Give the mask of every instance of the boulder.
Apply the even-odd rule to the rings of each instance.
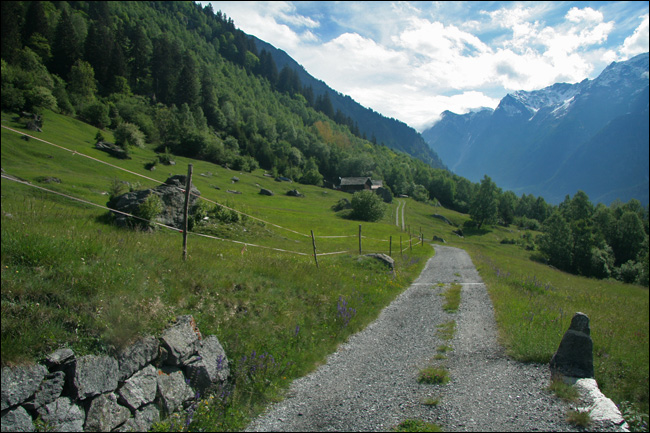
[[[102,151],[107,153],[110,155],[119,159],[130,159],[130,158],[126,150],[120,146],[116,145],[117,144],[102,141],[98,141],[95,145],[95,148]]]
[[[109,432],[126,422],[131,416],[129,409],[118,404],[117,397],[114,393],[107,393],[99,396],[93,399],[89,406],[84,427],[86,431],[101,432]]]
[[[294,189],[295,190],[291,190],[286,193],[287,196],[296,197],[304,197],[304,195],[300,193],[299,192],[298,190]]]
[[[129,378],[119,390],[120,402],[132,409],[135,410],[154,401],[156,397],[157,389],[157,379],[158,373],[156,368],[149,364],[147,367],[139,371]]]
[[[453,227],[453,223],[444,216],[439,214],[434,214],[433,217],[439,219],[449,225],[452,225]]]
[[[61,431],[78,432],[83,430],[85,417],[85,413],[83,409],[77,405],[72,403],[68,397],[61,397],[53,402],[43,406],[37,411],[43,422],[45,422],[52,431]]]
[[[578,312],[573,317],[569,328],[562,338],[558,349],[550,361],[550,367],[552,374],[560,374],[568,377],[583,378],[594,378],[593,355],[593,343],[590,334],[589,318],[585,314]]]
[[[368,257],[373,258],[380,261],[386,265],[392,270],[394,270],[394,259],[393,259],[389,256],[385,254],[379,254],[367,254],[364,256]]]
[[[77,359],[74,369],[73,384],[78,399],[83,400],[93,396],[113,391],[117,388],[119,371],[117,359],[106,356],[100,356],[88,355]]]
[[[446,241],[442,238],[436,235],[433,236],[433,241],[437,242],[446,243]]]
[[[133,214],[137,213],[140,206],[147,198],[151,194],[155,194],[160,197],[163,205],[163,210],[156,218],[157,222],[179,229],[184,228],[184,215],[185,195],[184,191],[187,177],[184,175],[176,175],[167,179],[165,183],[153,189],[149,189],[129,192],[114,198],[107,203],[107,207],[122,212]],[[131,218],[122,214],[114,213],[116,224],[122,226],[128,226],[130,222]],[[197,198],[200,194],[199,190],[192,185],[189,200],[189,207],[193,209]]]
[[[157,378],[158,399],[161,407],[166,414],[171,414],[187,402],[194,398],[194,393],[186,381],[182,371],[177,368],[168,368],[160,369]]]
[[[63,365],[68,363],[74,361],[75,357],[74,353],[71,349],[67,348],[63,348],[55,351],[46,357],[45,362],[48,367],[51,371],[58,368]]]
[[[1,432],[31,432],[35,431],[35,427],[32,421],[32,417],[21,405],[16,408],[8,411],[2,414],[1,421]]]
[[[262,188],[261,189],[259,194],[269,196],[274,196],[274,193],[270,190]]]
[[[165,361],[168,365],[181,366],[195,354],[200,346],[200,341],[201,335],[192,316],[178,316],[176,324],[164,331],[161,338],[162,344],[167,352],[167,358]]]
[[[202,341],[202,345],[198,350],[198,356],[192,358],[186,365],[186,373],[190,380],[190,385],[203,394],[211,386],[219,383],[223,383],[229,378],[229,364],[224,350],[216,336],[212,335]]]
[[[144,407],[140,410],[136,411],[134,418],[130,418],[123,424],[114,430],[116,432],[129,432],[148,431],[153,424],[160,421],[160,411],[155,405],[151,404]]]
[[[13,368],[2,368],[1,375],[1,384],[2,386],[0,403],[2,411],[11,407],[22,403],[32,396],[39,388],[48,371],[46,367],[39,364],[28,366],[21,366]]]
[[[153,361],[158,355],[160,343],[158,339],[152,336],[148,336],[138,340],[133,344],[121,352],[118,357],[119,371],[119,380],[123,381],[145,366]]]
[[[46,376],[34,396],[33,400],[29,402],[29,407],[35,410],[42,406],[50,403],[58,399],[63,393],[65,382],[65,373],[61,371],[56,371]]]

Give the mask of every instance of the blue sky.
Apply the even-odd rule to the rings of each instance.
[[[387,116],[396,118],[421,131],[433,124],[445,109],[461,114],[482,107],[496,108],[499,101],[509,92],[540,89],[558,82],[576,83],[586,78],[594,79],[611,61],[622,61],[649,50],[649,3],[644,1],[620,2],[450,2],[356,2],[301,1],[295,2],[208,2],[232,19],[237,27],[287,52],[313,76],[327,83],[330,87]]]

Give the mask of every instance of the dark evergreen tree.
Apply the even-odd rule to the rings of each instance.
[[[82,58],[84,41],[81,39],[76,30],[71,16],[67,9],[63,9],[56,30],[54,40],[54,45],[52,51],[52,61],[51,71],[62,78],[67,79],[72,65],[78,60]]]
[[[1,58],[11,63],[14,59],[18,51],[22,48],[21,39],[21,27],[23,24],[23,8],[21,3],[13,1],[5,1],[0,3],[1,12],[0,17],[1,24],[0,28]]]

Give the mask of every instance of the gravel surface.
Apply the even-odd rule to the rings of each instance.
[[[419,419],[438,424],[448,431],[578,431],[564,420],[568,405],[546,391],[550,376],[548,366],[517,363],[507,358],[496,340],[496,327],[492,305],[483,283],[467,253],[460,249],[435,245],[436,254],[429,262],[418,279],[380,314],[378,319],[362,331],[352,336],[314,372],[293,382],[284,400],[269,407],[266,412],[249,425],[247,431],[386,431],[407,419]],[[430,365],[448,366],[451,379],[446,385],[419,384],[417,380],[419,370]],[[447,360],[434,360],[439,345],[450,344],[436,335],[437,326],[453,320],[458,324]],[[445,299],[440,295],[452,283],[462,284],[461,304],[458,313],[445,313],[442,308]],[[426,398],[440,398],[440,404],[433,407],[422,403]]]

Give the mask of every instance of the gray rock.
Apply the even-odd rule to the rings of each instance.
[[[147,336],[147,337],[140,339],[120,353],[118,357],[119,371],[119,380],[123,381],[145,366],[150,363],[158,356],[159,346],[160,344],[158,339],[152,336]]]
[[[33,395],[38,389],[43,379],[48,372],[46,367],[39,364],[28,366],[20,366],[12,368],[6,367],[1,370],[1,383],[2,387],[0,404],[3,411],[11,407],[22,403]]]
[[[433,217],[441,220],[449,225],[451,225],[453,226],[454,224],[444,216],[439,214],[434,214]]]
[[[153,404],[148,405],[143,407],[135,413],[135,422],[138,427],[140,431],[148,431],[152,424],[160,421],[160,411],[157,406]]]
[[[198,351],[198,356],[192,358],[186,366],[186,373],[190,380],[191,386],[203,394],[213,385],[219,383],[223,383],[229,378],[229,366],[226,354],[217,337],[212,335],[202,341],[202,344]]]
[[[55,351],[46,357],[45,362],[49,369],[51,370],[55,369],[64,364],[74,361],[75,357],[74,353],[71,349],[67,348],[63,348]]]
[[[122,212],[132,214],[136,213],[139,207],[147,198],[151,194],[155,194],[159,196],[163,204],[163,210],[156,218],[157,222],[180,229],[184,227],[184,211],[185,195],[184,191],[187,177],[183,175],[176,175],[167,179],[165,183],[153,189],[142,190],[130,192],[114,198],[107,203],[107,207]],[[114,213],[116,224],[122,226],[129,226],[131,218],[122,214]],[[190,208],[194,208],[195,203],[201,192],[192,184],[189,202]]]
[[[133,410],[137,410],[142,406],[153,402],[156,396],[157,390],[157,369],[151,365],[148,366],[134,374],[131,378],[129,378],[119,390],[120,401]]]
[[[77,359],[74,370],[73,381],[74,388],[76,391],[76,396],[81,400],[97,395],[113,391],[117,388],[118,382],[118,363],[116,359],[108,356],[99,356],[89,355]]]
[[[263,195],[270,196],[274,196],[274,193],[270,190],[262,188],[260,190],[260,194]]]
[[[381,253],[377,254],[367,254],[366,257],[370,257],[378,260],[384,263],[392,270],[394,269],[394,259],[393,259],[389,256],[385,254],[379,254]]]
[[[158,394],[160,404],[165,413],[170,414],[174,412],[184,404],[194,398],[194,393],[187,382],[181,370],[176,368],[164,368],[157,378]]]
[[[98,141],[95,145],[96,149],[103,151],[119,159],[130,159],[130,158],[124,148],[113,143]]]
[[[442,238],[438,236],[434,235],[433,237],[433,241],[437,242],[446,243],[446,241]]]
[[[287,196],[296,197],[303,197],[305,196],[298,191],[299,190],[293,189],[295,190],[291,190],[286,193]]]
[[[125,407],[118,404],[117,397],[113,392],[107,394],[103,394],[93,399],[88,410],[86,421],[84,426],[86,431],[109,432],[127,421],[131,415],[130,411]]]
[[[35,431],[35,427],[33,424],[31,415],[21,406],[18,407],[3,414],[1,418],[1,432],[31,432]]]
[[[550,362],[550,367],[552,374],[558,374],[570,377],[583,378],[594,378],[593,355],[593,343],[590,336],[589,317],[582,313],[576,313],[572,319],[570,327],[564,335],[556,352],[553,356]]]
[[[85,413],[83,409],[77,405],[72,403],[68,397],[61,397],[53,402],[39,408],[38,411],[42,421],[48,426],[48,431],[65,432],[78,432],[83,430],[84,421],[85,417]]]
[[[63,391],[65,383],[65,373],[61,371],[57,371],[47,375],[41,384],[34,396],[33,401],[29,402],[30,407],[34,410],[44,405],[51,403],[60,397]]]
[[[197,351],[200,345],[200,340],[201,336],[192,316],[179,316],[176,324],[164,331],[161,339],[163,347],[167,350],[167,358],[165,362],[170,365],[180,366],[191,358]]]

